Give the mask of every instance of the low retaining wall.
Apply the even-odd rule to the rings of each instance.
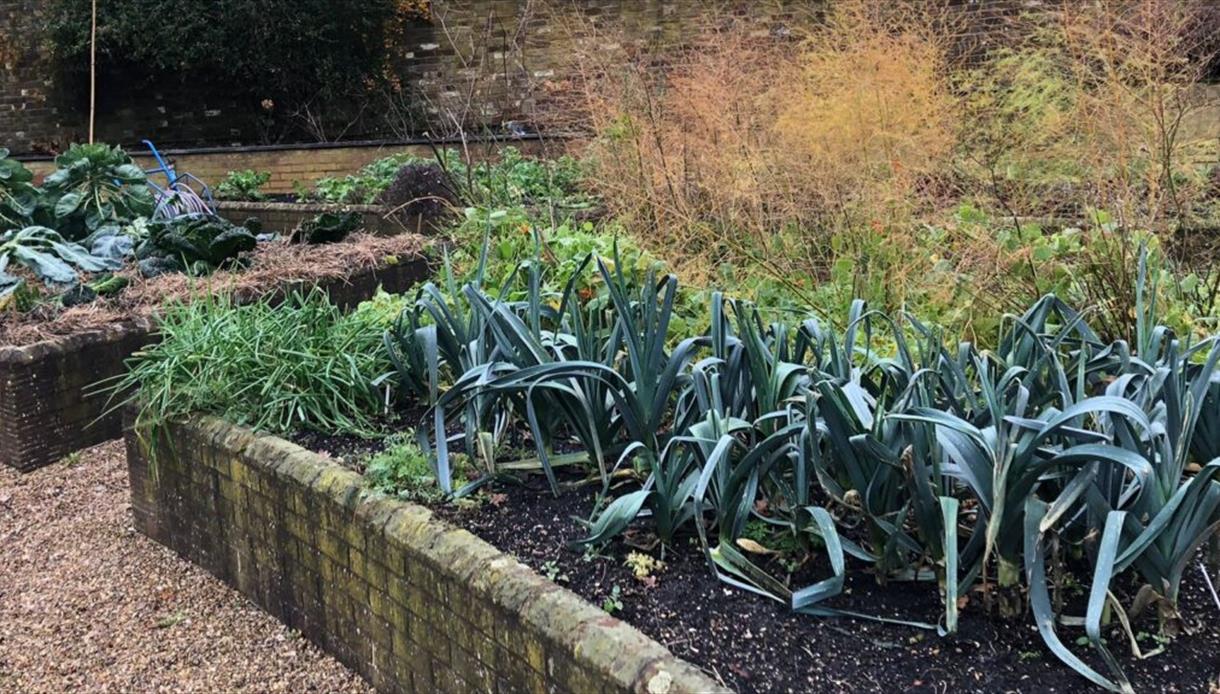
[[[51,464],[74,452],[122,436],[121,413],[116,411],[102,417],[108,397],[101,394],[85,395],[90,386],[123,373],[126,358],[157,339],[150,319],[138,319],[75,335],[19,347],[0,346],[0,463],[26,472]],[[281,295],[316,284],[327,292],[333,302],[347,309],[372,296],[380,285],[390,292],[403,292],[429,273],[428,261],[422,257],[357,273],[349,277],[297,282],[279,289]]]
[[[425,159],[434,156],[436,147],[463,147],[476,159],[493,159],[502,145],[510,145],[530,155],[552,155],[566,150],[566,138],[552,135],[553,145],[534,138],[506,140],[502,143],[489,141],[469,140],[464,147],[461,141],[442,141],[431,143],[424,141],[403,142],[381,141],[377,142],[258,146],[252,147],[172,148],[162,149],[162,155],[181,173],[190,173],[214,188],[232,171],[248,170],[265,171],[271,174],[270,180],[260,190],[270,194],[292,194],[300,187],[312,188],[320,178],[347,176],[373,161],[395,154],[410,153]],[[18,155],[19,159],[34,173],[38,180],[54,170],[53,157],[36,155]],[[127,151],[141,168],[150,169],[157,165],[143,145],[127,146]],[[0,132],[3,132],[4,106],[0,103]],[[0,81],[4,65],[0,62]]]
[[[310,203],[219,201],[217,205],[217,213],[235,224],[241,224],[252,217],[259,219],[265,233],[275,232],[286,235],[295,230],[299,224],[324,212],[355,212],[361,216],[360,228],[372,234],[386,236],[407,232],[414,232],[414,229],[405,229],[401,223],[393,219],[386,219],[387,209],[378,205],[341,205]]]
[[[367,678],[380,692],[706,692],[724,689],[645,635],[535,573],[466,531],[434,518],[429,510],[367,490],[360,475],[284,440],[206,417],[137,432],[129,410],[126,440],[135,527],[234,587]]]

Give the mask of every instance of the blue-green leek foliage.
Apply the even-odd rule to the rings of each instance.
[[[1087,316],[1049,295],[1020,315],[1007,316],[996,350],[943,342],[937,331],[909,315],[888,316],[855,302],[841,331],[813,317],[794,325],[764,324],[755,306],[712,295],[707,329],[697,336],[669,334],[679,284],[673,276],[626,276],[617,260],[592,257],[550,292],[537,262],[523,267],[515,278],[529,284],[526,299],[510,302],[475,282],[443,291],[428,284],[387,337],[400,385],[432,406],[431,434],[421,437],[442,481],[450,480],[450,443],[465,437],[467,453],[483,457],[483,481],[521,466],[494,453],[509,431],[527,431],[540,468],[558,493],[557,463],[583,462],[602,481],[603,498],[580,545],[606,542],[634,525],[646,527],[667,547],[684,535],[697,537],[711,571],[728,583],[776,599],[805,614],[880,618],[834,606],[849,571],[866,565],[883,581],[933,581],[943,598],[944,612],[938,624],[905,623],[949,633],[957,629],[959,599],[977,589],[1024,597],[1044,640],[1057,657],[1095,684],[1117,692],[1131,689],[1105,637],[1113,614],[1132,640],[1129,623],[1141,607],[1155,602],[1165,630],[1172,631],[1184,572],[1200,547],[1220,529],[1220,343],[1215,338],[1192,344],[1155,324],[1155,289],[1141,264],[1136,344],[1106,343],[1088,326]],[[805,586],[789,586],[743,537],[748,525],[758,524],[823,558],[824,576]],[[1089,589],[1085,615],[1057,614],[1051,590],[1069,571]],[[1079,624],[1104,668],[1088,665],[1059,634],[1064,624]],[[578,276],[589,271],[601,280],[599,297],[576,293]],[[1133,579],[1143,586],[1135,606],[1116,592]]]

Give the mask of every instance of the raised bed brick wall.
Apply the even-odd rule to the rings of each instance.
[[[74,452],[122,436],[120,411],[106,412],[108,395],[92,392],[94,384],[124,373],[124,361],[135,352],[157,340],[151,321],[144,319],[127,321],[101,329],[25,346],[0,346],[0,463],[26,472],[53,463]],[[423,257],[360,272],[344,278],[297,282],[280,289],[280,295],[317,283],[337,305],[349,308],[372,296],[380,285],[390,292],[403,292],[428,274],[428,261]]]
[[[253,217],[261,221],[263,232],[291,233],[303,222],[325,212],[357,212],[361,218],[360,229],[376,235],[393,235],[407,231],[415,233],[414,229],[406,230],[395,219],[386,219],[387,208],[376,205],[334,205],[310,203],[306,204],[279,202],[225,202],[217,202],[217,214],[236,224],[241,224]]]
[[[127,450],[135,528],[228,583],[387,692],[648,692],[653,694],[722,691],[716,683],[638,631],[578,598],[467,532],[435,518],[429,510],[367,490],[360,475],[287,441],[209,418],[136,429],[128,412]]]
[[[435,150],[427,144],[391,142],[369,142],[338,145],[286,146],[185,149],[164,149],[161,154],[179,173],[188,172],[214,188],[232,171],[251,170],[270,173],[270,179],[260,190],[268,195],[295,194],[301,188],[312,189],[319,179],[346,176],[379,159],[392,155],[406,153],[427,159],[435,156]],[[503,145],[513,146],[527,155],[550,156],[561,152],[566,145],[563,139],[483,141],[469,146],[467,153],[474,160],[494,159]],[[19,155],[25,166],[34,173],[36,182],[55,170],[53,156],[39,155]],[[141,144],[127,149],[138,165],[147,170],[155,167],[156,163]],[[456,146],[438,142],[438,147]]]

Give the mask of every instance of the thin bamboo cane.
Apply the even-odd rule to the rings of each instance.
[[[90,144],[94,144],[94,131],[96,104],[96,50],[97,28],[97,0],[92,0],[91,38],[90,57],[90,99],[89,128],[88,139]]]

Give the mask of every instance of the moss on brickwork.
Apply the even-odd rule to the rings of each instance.
[[[136,528],[212,572],[363,674],[381,691],[411,692],[532,691],[594,692],[631,691],[658,693],[716,691],[717,684],[634,629],[538,575],[466,531],[445,524],[426,509],[368,491],[357,474],[280,439],[256,434],[214,418],[167,425],[156,439],[126,431]],[[154,448],[159,474],[153,478],[147,461]]]

